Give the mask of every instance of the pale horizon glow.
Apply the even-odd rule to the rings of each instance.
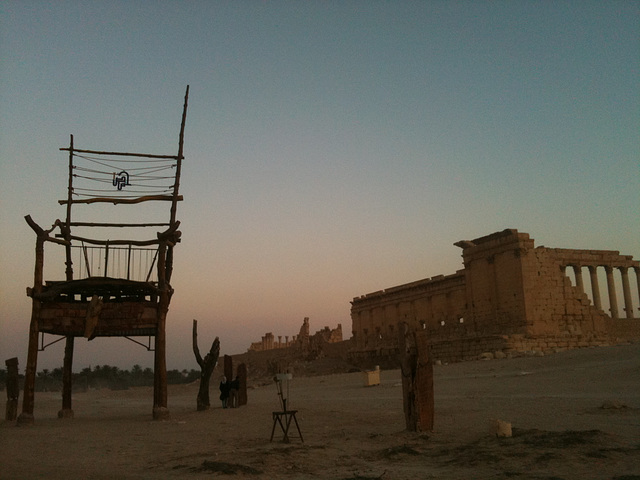
[[[56,201],[66,196],[67,156],[58,149],[67,146],[72,133],[77,148],[175,154],[185,87],[190,85],[181,191],[185,200],[177,207],[183,240],[176,248],[172,285],[175,289],[167,321],[168,369],[198,369],[191,348],[191,320],[198,319],[201,351],[219,335],[223,354],[241,353],[265,334],[296,336],[306,316],[312,332],[341,323],[345,339],[351,336],[350,300],[370,292],[462,269],[461,250],[452,244],[512,227],[530,234],[538,246],[611,250],[640,259],[640,81],[640,5],[636,2],[462,2],[334,2],[247,1],[243,2],[24,2],[0,3],[0,155],[2,172],[0,250],[0,361],[17,355],[21,373],[25,368],[31,303],[24,290],[33,283],[35,236],[22,218],[28,214],[45,229],[66,213]],[[124,338],[77,339],[73,371],[94,365],[152,366],[153,354]],[[39,352],[38,369],[62,367],[64,341]],[[62,264],[50,265],[55,247],[47,246],[49,279],[61,279]]]

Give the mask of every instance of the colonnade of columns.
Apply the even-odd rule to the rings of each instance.
[[[278,334],[278,339],[279,340],[275,341],[275,337],[272,333],[268,333],[264,336],[262,336],[261,341],[258,345],[261,350],[269,350],[288,347],[295,343],[297,336],[291,336],[292,340],[290,342],[290,336],[288,335],[284,336],[285,340],[284,343],[282,340],[283,336]]]
[[[614,268],[616,268],[621,272],[622,285],[622,289],[624,300],[624,307],[626,318],[634,318],[633,304],[628,271],[630,267],[624,266],[619,266],[615,267],[608,265],[603,265],[606,274],[607,290],[610,306],[611,318],[620,318],[618,309],[618,305],[615,281],[614,276]],[[597,273],[597,269],[600,265],[588,265],[589,275],[591,286],[593,302],[596,308],[602,310],[602,305]],[[583,265],[570,265],[573,269],[575,275],[576,287],[584,294],[584,287],[582,273]],[[638,296],[638,301],[640,305],[640,266],[631,267],[635,272],[637,282]]]

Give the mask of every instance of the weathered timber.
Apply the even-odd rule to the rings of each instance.
[[[144,240],[125,240],[121,239],[109,240],[100,240],[72,235],[69,237],[71,240],[80,241],[89,244],[94,245],[107,246],[105,245],[113,246],[111,245],[143,246],[158,245],[159,243],[158,239]]]
[[[128,228],[133,227],[148,227],[165,226],[169,226],[169,223],[126,223],[88,222],[70,222],[70,226],[98,227]]]
[[[68,176],[67,199],[68,201],[66,209],[66,219],[64,224],[64,228],[61,228],[63,238],[68,242],[65,246],[65,254],[66,258],[65,263],[66,268],[65,271],[67,281],[73,280],[73,265],[71,247],[71,231],[70,227],[71,217],[71,212],[73,192],[73,172],[74,168],[73,163],[73,135],[70,135],[70,143],[68,167]]]
[[[28,295],[41,301],[67,298],[72,301],[72,296],[78,294],[84,297],[90,297],[97,295],[107,299],[113,297],[118,298],[135,297],[156,296],[160,294],[159,288],[151,282],[143,282],[107,277],[91,277],[89,278],[60,282],[47,282],[47,286],[41,286],[39,293],[32,289],[28,291]]]
[[[95,339],[95,331],[99,320],[103,305],[103,301],[101,297],[97,295],[93,295],[89,304],[87,308],[87,312],[85,320],[85,327],[84,336],[89,340]]]
[[[183,201],[183,195],[172,196],[174,195],[148,195],[139,197],[131,198],[107,197],[95,197],[84,199],[70,201],[68,200],[58,200],[59,205],[64,205],[69,203],[74,204],[112,203],[113,205],[120,204],[136,204],[149,201]]]
[[[399,331],[400,358],[403,392],[403,408],[405,416],[406,430],[411,431],[433,431],[434,419],[433,369],[426,332],[413,330],[405,323],[401,323]]]
[[[167,159],[173,159],[177,160],[178,157],[171,155],[163,155],[149,154],[126,152],[117,152],[101,151],[81,149],[77,149],[62,147],[58,150],[63,151],[71,151],[77,153],[85,153],[101,155],[121,156],[136,157],[146,158]]]
[[[7,368],[6,386],[7,396],[6,412],[5,419],[8,421],[15,421],[17,417],[17,409],[19,394],[18,362],[18,357],[6,359],[5,364]]]
[[[238,401],[238,406],[242,406],[246,405],[248,400],[247,389],[247,368],[245,363],[239,363],[237,370],[237,378],[239,382]]]
[[[63,381],[62,404],[62,408],[58,413],[58,418],[74,418],[74,413],[72,407],[72,370],[74,346],[74,336],[66,336],[65,352],[63,366]]]
[[[173,203],[171,207],[170,218],[170,224],[173,224],[176,220],[177,201],[182,199],[182,197],[178,195],[181,175],[181,166],[183,157],[184,143],[184,136],[188,103],[189,90],[189,86],[187,86],[184,99],[183,111],[179,136],[178,149],[176,171],[173,194]]]
[[[203,411],[210,408],[209,390],[210,378],[219,358],[220,342],[217,336],[212,343],[210,350],[203,359],[199,351],[197,339],[197,320],[193,319],[193,324],[192,341],[194,354],[197,362],[201,368],[200,383],[197,399],[197,411]]]
[[[231,356],[229,355],[224,355],[223,360],[223,368],[224,376],[226,377],[227,381],[231,382],[233,378],[233,360]]]
[[[32,311],[30,323],[27,359],[27,363],[25,371],[25,377],[22,412],[18,418],[18,425],[28,425],[33,424],[34,418],[33,413],[34,407],[35,381],[37,365],[38,345],[38,322],[40,315],[41,302],[35,298],[33,296],[41,293],[43,286],[44,244],[47,240],[52,240],[49,234],[59,223],[59,219],[50,230],[46,231],[34,222],[28,214],[25,219],[36,235],[34,282],[32,290]],[[64,241],[60,241],[58,243],[64,244]]]
[[[57,227],[61,225],[60,219],[55,221],[55,222],[49,230],[45,230],[41,227],[32,219],[30,215],[26,215],[24,218],[27,223],[32,229],[36,234],[39,239],[41,238],[43,243],[46,241],[62,245],[68,245],[68,241],[49,236],[49,232],[50,233]]]
[[[154,420],[166,420],[170,418],[169,411],[167,407],[167,384],[166,361],[166,318],[171,297],[170,287],[166,281],[165,272],[166,248],[167,248],[166,241],[161,241],[158,250],[158,261],[157,265],[158,287],[160,292],[157,313],[157,317],[158,327],[155,339],[154,362],[154,400],[152,412]]]

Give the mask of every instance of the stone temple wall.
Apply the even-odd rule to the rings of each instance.
[[[546,352],[564,349],[616,343],[620,341],[640,340],[640,319],[637,312],[640,301],[640,263],[616,251],[559,249],[534,246],[534,241],[528,234],[509,229],[469,241],[461,241],[454,244],[462,249],[464,269],[450,275],[433,277],[354,298],[352,302],[352,358],[382,357],[395,355],[398,347],[397,331],[399,322],[406,322],[413,328],[428,331],[433,358],[445,361],[465,360],[488,354],[500,356],[528,352]],[[604,298],[609,305],[608,312],[603,309]]]

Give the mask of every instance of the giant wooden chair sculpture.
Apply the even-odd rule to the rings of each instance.
[[[177,155],[161,155],[83,150],[75,148],[72,135],[69,148],[60,148],[69,154],[69,173],[67,198],[58,202],[66,207],[66,221],[56,220],[50,230],[44,230],[27,215],[26,221],[36,234],[36,255],[33,287],[26,290],[32,301],[32,309],[22,411],[17,422],[28,425],[34,421],[34,390],[38,351],[60,340],[66,339],[63,368],[62,408],[58,417],[72,417],[72,366],[75,337],[124,337],[145,346],[131,337],[148,337],[148,350],[154,350],[154,382],[153,419],[169,418],[167,406],[166,346],[165,323],[173,290],[170,283],[173,267],[173,249],[180,240],[179,223],[176,219],[177,203],[182,200],[179,189],[189,88],[186,88]],[[44,245],[48,242],[64,246],[65,280],[44,282]],[[81,206],[93,210],[91,216],[119,220],[123,208],[136,208],[135,214],[144,216],[143,223],[123,223],[119,221],[92,222],[76,220],[72,215]],[[158,205],[169,206],[169,220],[153,222],[152,215],[158,212]],[[125,239],[103,238],[115,232],[131,234]],[[62,336],[45,346],[44,334]],[[155,238],[148,239],[149,228],[155,231]],[[84,231],[98,233],[85,237]],[[156,340],[151,348],[151,337]],[[57,228],[59,233],[50,235]]]

